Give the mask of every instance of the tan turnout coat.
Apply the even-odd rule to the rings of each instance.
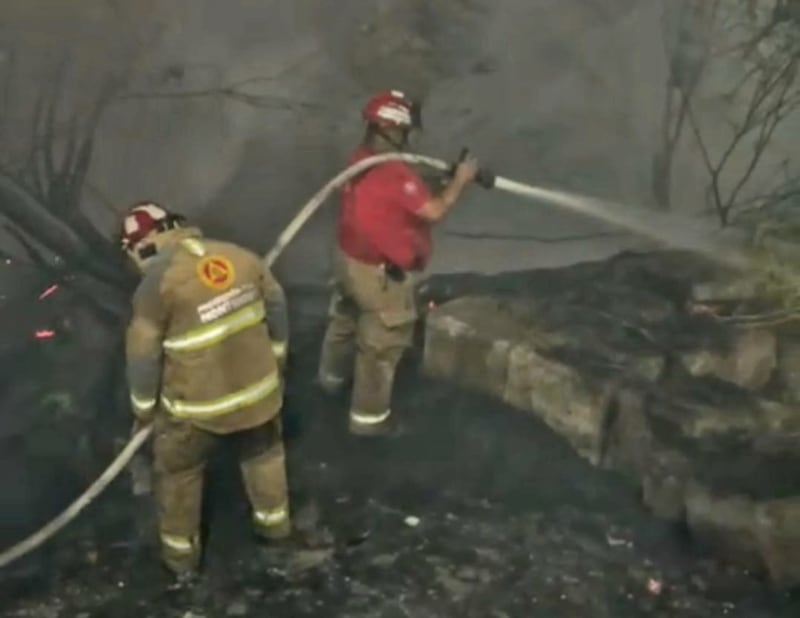
[[[277,415],[282,404],[282,370],[288,338],[285,296],[281,287],[257,255],[233,244],[204,238],[196,228],[167,231],[158,244],[158,253],[148,265],[133,300],[133,314],[126,335],[127,369],[134,413],[147,420],[158,410],[213,433],[224,434],[248,429],[267,422]]]

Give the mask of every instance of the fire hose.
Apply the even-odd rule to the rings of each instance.
[[[667,220],[660,222],[651,220],[658,217],[660,213],[649,213],[650,219],[647,224],[615,204],[576,194],[537,187],[484,172],[484,186],[553,205],[589,217],[600,219],[639,234],[659,240],[664,240],[663,226],[668,224]],[[48,540],[68,524],[109,486],[126,466],[151,435],[153,428],[149,425],[139,430],[98,479],[64,511],[36,532],[0,554],[0,569],[37,548]],[[366,158],[352,165],[335,176],[306,203],[280,235],[272,248],[263,259],[270,268],[283,251],[331,194],[357,175],[374,166],[389,161],[401,161],[430,167],[443,172],[452,171],[453,165],[445,161],[417,154],[401,153],[387,153]],[[747,269],[749,262],[740,252],[721,246],[714,249],[714,259],[739,269]],[[704,252],[708,252],[708,237],[703,238]]]

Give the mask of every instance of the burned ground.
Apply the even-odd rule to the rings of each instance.
[[[74,524],[38,552],[7,568],[0,583],[1,615],[25,617],[175,616],[180,618],[254,615],[427,617],[622,616],[730,616],[774,618],[796,616],[800,606],[790,595],[770,592],[760,581],[736,569],[720,565],[685,542],[677,531],[655,520],[641,507],[631,486],[614,474],[591,467],[545,425],[489,398],[429,380],[418,374],[418,358],[410,358],[402,373],[395,409],[408,422],[410,433],[392,442],[363,442],[346,435],[345,402],[325,400],[311,387],[324,316],[320,295],[292,295],[295,333],[286,411],[289,463],[296,522],[305,541],[283,547],[257,546],[246,528],[246,505],[231,456],[223,450],[211,469],[208,496],[209,536],[203,581],[192,591],[168,591],[154,555],[151,505],[147,499],[131,497],[127,478],[122,479]]]

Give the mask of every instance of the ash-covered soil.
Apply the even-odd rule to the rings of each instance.
[[[800,615],[800,599],[770,591],[750,575],[720,565],[687,544],[679,533],[645,513],[626,480],[589,466],[545,426],[495,401],[421,378],[411,357],[401,377],[394,409],[406,422],[410,433],[393,441],[362,441],[346,434],[346,402],[326,400],[312,386],[324,310],[318,296],[295,296],[293,355],[285,414],[291,483],[299,539],[281,547],[254,544],[247,525],[247,510],[234,460],[223,450],[211,467],[207,497],[209,533],[203,579],[191,590],[170,590],[158,564],[154,547],[152,509],[148,499],[132,497],[126,475],[72,525],[40,551],[6,569],[0,576],[0,616],[46,618],[154,617],[203,618],[238,616],[435,618],[452,616],[481,618],[576,617],[697,617],[786,618]]]

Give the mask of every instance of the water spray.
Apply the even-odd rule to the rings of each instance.
[[[661,213],[647,211],[647,221],[642,221],[642,214],[620,205],[573,193],[540,188],[483,171],[481,181],[484,186],[537,201],[609,223],[663,243],[699,252],[722,265],[742,270],[750,269],[751,262],[745,253],[715,241],[706,230],[696,227],[689,231],[684,221],[679,227],[677,219]],[[0,554],[0,569],[39,547],[72,521],[114,481],[152,434],[152,424],[139,430],[98,479],[64,511],[36,532]],[[263,260],[270,268],[299,232],[333,192],[367,169],[389,161],[398,161],[427,166],[445,173],[452,171],[452,163],[423,155],[406,153],[387,153],[366,158],[352,165],[337,175],[319,190],[300,210],[281,234]]]
[[[712,229],[693,220],[691,227],[687,226],[686,220],[663,212],[637,210],[615,203],[575,193],[543,188],[502,177],[483,171],[482,186],[537,201],[544,205],[552,206],[620,227],[663,244],[700,253],[721,265],[741,270],[748,270],[753,263],[747,254],[731,244],[714,237]],[[446,173],[452,170],[454,164],[423,155],[406,153],[387,153],[366,158],[344,170],[325,185],[298,213],[279,237],[266,259],[271,264],[331,194],[351,179],[369,168],[384,162],[398,160],[429,167]]]

